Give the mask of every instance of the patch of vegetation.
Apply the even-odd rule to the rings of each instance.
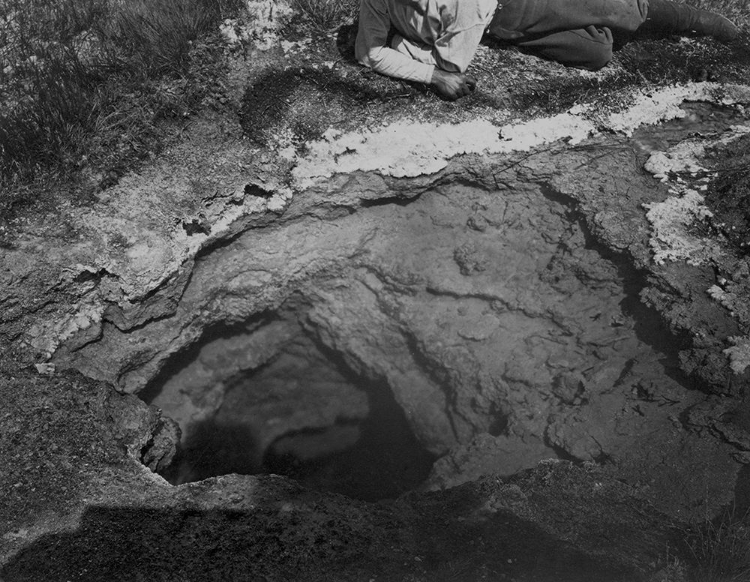
[[[689,582],[743,582],[750,579],[750,526],[747,515],[739,516],[733,511],[729,511],[712,520],[708,519],[687,531],[686,541],[693,558],[689,568],[688,577]]]
[[[167,2],[155,2],[151,0],[132,0],[119,6],[111,24],[106,22],[96,28],[107,53],[107,64],[133,73],[152,77],[160,74],[183,73],[187,68],[191,43],[202,33],[208,30],[222,12],[221,7],[214,2],[205,2],[194,0],[171,0]]]
[[[158,150],[168,132],[156,128],[161,120],[181,117],[195,109],[221,73],[219,39],[206,36],[220,20],[239,11],[243,0],[132,0],[124,3],[116,0],[3,0],[0,4],[0,100],[5,104],[0,114],[0,188],[8,194],[0,198],[0,212],[6,216],[15,204],[29,201],[27,196],[56,182],[69,182],[84,167],[101,174],[104,187],[116,177],[121,169]]]
[[[336,30],[341,25],[348,24],[357,16],[359,8],[359,0],[293,0],[292,5],[295,10],[305,15],[308,20],[320,31],[329,32]]]

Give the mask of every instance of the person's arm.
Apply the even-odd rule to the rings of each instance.
[[[435,67],[433,71],[430,83],[443,96],[449,99],[454,100],[471,93],[476,88],[476,80],[472,77],[459,70],[459,66],[441,57],[435,47],[414,43],[397,34],[394,38],[392,43],[394,50],[411,58]],[[464,71],[468,65],[467,61],[463,69]]]
[[[390,48],[387,44],[387,38],[391,23],[386,4],[383,0],[362,0],[360,8],[359,26],[355,48],[355,56],[360,63],[382,74],[401,79],[431,84],[434,69],[434,65],[421,62],[407,55]]]
[[[437,42],[435,47],[421,46],[406,40],[400,35],[395,35],[394,48],[388,47],[387,40],[391,22],[385,0],[361,0],[359,27],[355,49],[355,56],[360,63],[388,76],[425,83],[434,86],[439,93],[445,97],[453,100],[469,94],[476,87],[476,79],[463,73],[468,65],[475,52],[484,29],[483,23],[469,28],[475,37],[466,34],[464,30],[447,29]],[[455,19],[453,23],[460,27],[464,21]]]

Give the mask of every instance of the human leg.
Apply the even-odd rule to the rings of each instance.
[[[674,2],[669,0],[651,0],[646,20],[637,31],[645,33],[676,34],[686,32],[693,32],[704,35],[712,36],[723,42],[730,42],[738,36],[738,29],[732,22],[720,15],[705,10],[699,9],[687,4]]]
[[[644,23],[648,12],[649,0],[502,0],[489,27],[490,34],[504,40],[513,40],[528,37],[536,37],[562,31],[584,30],[590,26],[628,31],[635,31]]]
[[[575,30],[568,30],[537,37],[527,37],[513,43],[518,47],[536,56],[561,63],[567,66],[595,71],[604,67],[612,58],[613,41],[611,32],[607,27],[600,28],[589,26],[584,28]]]

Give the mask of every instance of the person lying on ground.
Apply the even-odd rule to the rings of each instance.
[[[362,64],[388,76],[432,85],[445,98],[456,99],[474,91],[477,82],[466,71],[484,34],[506,42],[534,55],[570,66],[594,71],[603,68],[612,58],[613,36],[643,33],[671,35],[690,32],[714,37],[723,42],[730,42],[738,36],[738,29],[732,22],[720,15],[670,0],[503,0],[499,3],[495,0],[361,0],[359,24],[355,47],[356,58]]]

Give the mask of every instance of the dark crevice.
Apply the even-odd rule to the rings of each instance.
[[[116,276],[110,273],[105,269],[105,268],[101,268],[95,271],[91,271],[86,268],[77,274],[76,274],[73,280],[77,283],[94,282],[99,283],[103,279],[107,277],[113,278],[117,278]]]
[[[408,197],[402,196],[393,196],[375,199],[373,200],[361,200],[359,204],[359,208],[366,209],[376,207],[393,205],[401,207],[405,207],[418,200],[423,192],[420,192],[416,194],[412,194]]]
[[[508,303],[500,297],[483,293],[462,293],[449,290],[437,289],[433,287],[426,287],[425,292],[430,295],[437,297],[448,297],[458,299],[475,299],[485,301],[494,305],[496,304],[503,305],[506,309],[510,309]]]
[[[333,221],[350,216],[364,210],[387,206],[393,206],[406,207],[418,200],[421,194],[416,194],[408,197],[391,195],[375,199],[351,199],[351,201],[318,201],[314,207],[308,206],[297,209],[293,203],[287,211],[287,216],[283,223],[287,225],[311,218],[319,220]]]

